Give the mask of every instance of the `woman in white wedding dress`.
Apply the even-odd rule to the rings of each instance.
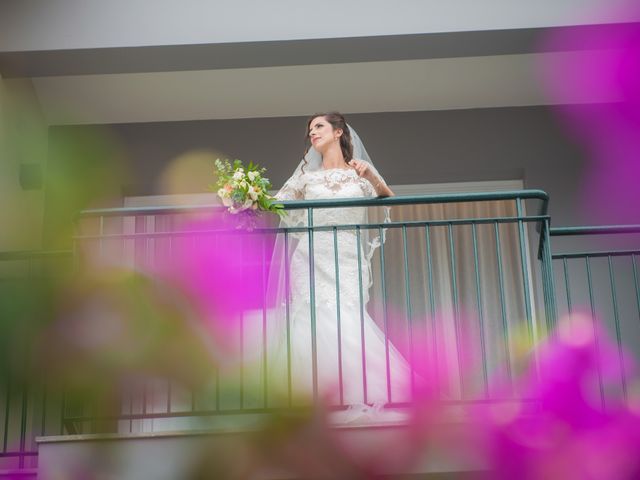
[[[314,230],[310,241],[308,230],[287,233],[289,274],[285,280],[288,287],[287,309],[288,329],[287,341],[282,343],[271,366],[287,376],[290,389],[296,394],[306,396],[316,395],[334,405],[379,407],[385,404],[408,401],[410,369],[406,361],[367,312],[371,279],[371,262],[373,253],[380,243],[379,229],[354,228],[368,222],[368,207],[313,208],[313,226],[350,225],[347,229]],[[392,196],[392,192],[371,162],[358,136],[339,113],[313,115],[308,122],[307,135],[310,145],[301,163],[276,196],[280,200],[317,200]],[[308,209],[290,210],[281,227],[308,227]],[[309,260],[310,242],[313,249],[313,263]],[[284,287],[281,273],[279,280]]]

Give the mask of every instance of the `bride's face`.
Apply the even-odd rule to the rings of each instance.
[[[334,129],[332,125],[323,117],[316,117],[311,122],[309,128],[309,136],[311,143],[315,149],[321,153],[325,151],[334,143],[339,143],[340,136],[342,135],[342,129]]]

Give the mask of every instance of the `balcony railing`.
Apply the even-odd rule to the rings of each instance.
[[[599,322],[604,323],[608,332],[615,340],[620,373],[617,384],[612,387],[627,400],[629,390],[631,358],[637,356],[640,343],[640,272],[638,268],[639,249],[635,248],[640,239],[640,225],[551,228],[550,233],[554,239],[569,238],[573,241],[561,251],[553,254],[558,310],[563,315],[583,315],[589,317],[595,326]],[[600,380],[599,398],[602,405],[606,406],[606,392]],[[597,342],[602,333],[595,327],[593,333]]]
[[[71,251],[16,251],[10,252],[0,252],[0,359],[0,403],[2,415],[0,419],[0,470],[25,469],[35,468],[37,461],[37,446],[34,438],[38,436],[65,434],[62,398],[51,395],[46,375],[33,375],[29,368],[32,363],[33,347],[27,340],[32,336],[25,334],[24,328],[41,320],[38,316],[39,309],[46,310],[46,306],[33,304],[35,299],[44,299],[34,291],[39,288],[41,294],[47,286],[51,269],[55,269],[59,274],[70,273],[73,258]]]
[[[286,209],[307,211],[305,226],[258,228],[247,234],[263,236],[262,273],[256,281],[265,289],[270,250],[278,237],[287,243],[295,237],[309,248],[310,305],[314,303],[314,237],[327,231],[335,240],[332,261],[337,271],[340,267],[340,232],[351,232],[357,236],[366,231],[385,232],[387,240],[372,258],[372,285],[369,303],[361,293],[360,308],[368,312],[384,334],[385,345],[393,344],[409,360],[426,357],[436,364],[448,363],[449,378],[438,386],[439,401],[457,405],[525,399],[512,383],[523,336],[529,347],[555,326],[558,311],[572,311],[579,302],[574,290],[571,262],[577,258],[586,263],[586,276],[592,315],[598,316],[597,301],[590,271],[593,256],[600,256],[608,262],[612,326],[623,356],[624,331],[619,286],[616,276],[615,258],[629,258],[634,297],[640,313],[640,294],[638,288],[637,250],[563,254],[552,253],[551,237],[595,230],[549,229],[548,197],[543,191],[527,190],[511,192],[420,196],[348,200],[287,202]],[[127,390],[112,415],[98,417],[89,405],[70,404],[62,398],[51,398],[38,386],[26,385],[18,403],[8,375],[4,398],[3,457],[19,458],[22,467],[27,457],[35,454],[34,436],[97,431],[132,432],[185,428],[188,419],[253,414],[303,406],[292,401],[292,384],[288,382],[284,405],[271,402],[266,363],[266,342],[256,344],[264,350],[259,359],[244,357],[252,345],[247,328],[265,328],[266,314],[261,315],[262,323],[251,323],[242,313],[228,342],[236,342],[242,360],[231,378],[217,369],[206,392],[193,392],[167,379],[151,378]],[[120,267],[143,271],[174,252],[181,241],[214,246],[224,231],[209,228],[185,232],[180,220],[195,213],[209,213],[213,207],[152,207],[92,210],[81,213],[73,251],[84,256],[83,263],[70,254],[65,258],[79,270],[87,260],[97,265],[118,263]],[[392,207],[392,222],[372,221],[367,224],[313,224],[314,215],[319,209],[364,207],[374,209]],[[318,354],[313,328],[309,348],[313,392],[311,403],[318,397]],[[35,256],[2,256],[0,265],[22,261],[24,267],[33,271]],[[349,406],[341,394],[346,382],[340,375],[340,396],[329,407],[339,410]],[[366,366],[360,378],[347,380],[362,387],[366,399]],[[397,402],[389,395],[386,407],[402,408],[406,402]],[[637,227],[610,229],[609,233],[639,232]],[[286,378],[292,369],[288,362],[280,373]],[[366,342],[363,336],[361,357],[366,358]],[[412,370],[412,380],[425,373]],[[314,326],[314,307],[308,321]],[[267,337],[260,329],[258,338]]]

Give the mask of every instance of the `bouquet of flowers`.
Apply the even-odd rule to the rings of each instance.
[[[217,183],[209,187],[218,194],[230,213],[235,214],[246,211],[259,210],[275,213],[281,216],[285,215],[283,205],[275,202],[275,198],[269,195],[268,191],[271,186],[269,179],[264,176],[266,169],[252,162],[245,168],[240,160],[234,160],[232,165],[228,160],[217,159],[215,163],[217,179]]]

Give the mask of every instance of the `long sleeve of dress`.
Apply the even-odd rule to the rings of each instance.
[[[302,175],[299,173],[294,173],[284,184],[282,188],[275,194],[275,198],[281,201],[296,200],[300,200],[304,199],[304,185],[302,181]]]
[[[296,172],[288,179],[280,190],[275,194],[275,198],[280,201],[284,201],[305,200],[305,188],[304,175],[300,172]],[[281,222],[281,226],[288,227],[294,227],[306,225],[305,221],[307,213],[305,209],[289,209]]]

